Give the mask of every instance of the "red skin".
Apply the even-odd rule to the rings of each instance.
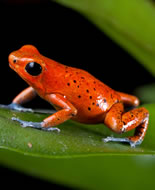
[[[139,106],[139,100],[134,96],[119,92],[115,91],[87,72],[83,70],[71,67],[66,66],[50,59],[40,54],[38,50],[34,46],[30,45],[26,45],[16,51],[12,52],[9,56],[9,61],[10,67],[20,75],[30,86],[30,87],[20,93],[13,101],[13,103],[22,104],[34,98],[37,94],[44,99],[53,105],[58,111],[54,114],[43,120],[42,127],[51,127],[56,126],[65,121],[69,119],[84,123],[105,123],[109,128],[117,133],[122,133],[136,128],[135,134],[133,137],[129,137],[130,140],[135,143],[143,140],[148,126],[148,119],[149,115],[148,111],[144,108],[136,108],[131,111],[124,113],[124,105],[133,106]],[[25,66],[30,62],[36,62],[40,64],[42,68],[41,74],[37,76],[32,76],[25,70]],[[16,63],[13,61],[16,60]]]

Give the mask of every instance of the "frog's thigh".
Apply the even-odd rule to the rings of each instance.
[[[116,92],[120,95],[121,99],[121,102],[122,100],[123,104],[130,106],[138,106],[139,104],[139,99],[136,97],[135,96],[120,92]]]
[[[148,125],[149,114],[147,110],[144,108],[137,108],[125,113],[122,112],[124,112],[124,108],[122,103],[117,103],[116,105],[115,103],[107,114],[105,118],[104,123],[112,130],[117,133],[121,133],[129,131],[135,128],[136,128],[134,136],[126,138],[108,138],[107,141],[123,141],[131,143],[135,143],[139,144],[143,141]]]

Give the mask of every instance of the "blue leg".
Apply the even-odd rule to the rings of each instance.
[[[51,114],[55,113],[55,110],[51,110],[41,109],[37,109],[25,108],[20,105],[15,103],[10,103],[12,104],[6,105],[0,104],[0,108],[8,109],[17,111],[21,112],[25,112],[38,113],[46,113]]]
[[[22,112],[35,112],[30,108],[25,108],[20,105],[15,103],[10,103],[12,104],[6,105],[0,104],[0,108],[11,109],[9,110],[14,110]]]
[[[129,143],[132,148],[133,148],[137,145],[141,144],[142,141],[140,140],[136,142],[131,141],[129,138],[118,138],[112,137],[109,137],[101,139],[106,143],[111,141],[112,142],[124,142]]]
[[[42,126],[43,122],[34,122],[24,121],[14,117],[12,117],[12,120],[15,121],[19,122],[21,126],[25,128],[25,127],[29,127],[33,128],[40,129],[47,131],[55,131],[60,132],[60,129],[55,127],[49,127],[47,128],[46,126],[46,128]]]

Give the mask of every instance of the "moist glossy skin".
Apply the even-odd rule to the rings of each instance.
[[[12,52],[9,56],[9,63],[10,67],[20,75],[30,86],[30,87],[25,90],[18,95],[13,101],[13,103],[18,104],[22,104],[34,98],[37,94],[44,99],[53,105],[58,111],[54,114],[44,119],[40,127],[46,128],[50,128],[58,125],[69,119],[72,119],[84,123],[104,123],[112,130],[118,133],[125,132],[137,127],[134,137],[129,137],[125,140],[113,138],[106,138],[105,141],[122,141],[129,142],[133,146],[141,143],[144,138],[148,124],[148,119],[149,115],[147,110],[144,108],[138,108],[124,114],[124,104],[130,106],[139,106],[139,100],[134,96],[119,92],[115,91],[93,76],[87,72],[83,70],[71,67],[66,66],[50,59],[40,54],[38,50],[34,46],[30,45],[26,45],[16,51]],[[26,65],[32,62],[34,62],[40,65],[41,69],[41,72],[35,76],[34,76],[27,72]]]

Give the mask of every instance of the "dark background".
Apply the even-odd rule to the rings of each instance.
[[[8,57],[9,53],[19,48],[25,44],[32,44],[36,46],[42,54],[57,61],[69,66],[78,67],[86,70],[116,90],[126,92],[132,94],[137,86],[149,83],[154,81],[154,78],[130,55],[110,39],[85,18],[72,10],[61,6],[53,2],[45,1],[36,1],[24,4],[24,1],[1,1],[0,6],[0,52],[1,58],[0,63],[1,99],[0,103],[9,104],[18,93],[28,85],[13,71],[8,67]],[[30,183],[35,185],[35,188],[45,188],[45,185],[49,185],[49,183],[39,180],[11,170],[1,166],[0,170],[3,174],[1,177],[1,185],[11,185],[5,182],[12,181],[12,187],[16,187],[19,180],[24,183]],[[51,108],[48,104],[38,98],[28,105],[34,107],[46,107]],[[57,186],[53,184],[53,188],[59,187],[64,188],[63,186]]]

